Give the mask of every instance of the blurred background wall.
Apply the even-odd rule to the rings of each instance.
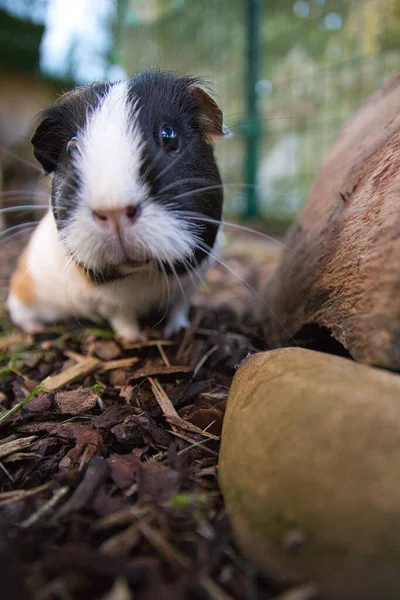
[[[224,110],[225,121],[235,135],[218,145],[218,153],[226,188],[226,214],[230,217],[264,219],[276,227],[290,221],[304,201],[313,178],[327,149],[350,114],[400,66],[400,0],[38,0],[0,0],[0,147],[32,161],[28,142],[33,116],[59,93],[73,85],[99,79],[117,79],[146,68],[161,67],[204,77]],[[18,174],[37,182],[35,171],[4,152],[0,156],[3,174],[3,188],[7,193],[11,172],[14,192],[18,189]],[[3,205],[12,199],[4,195]]]

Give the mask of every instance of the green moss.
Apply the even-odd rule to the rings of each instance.
[[[176,508],[183,511],[188,511],[194,509],[205,509],[208,505],[207,498],[204,496],[196,494],[177,494],[171,498],[171,504]]]
[[[88,328],[79,333],[79,339],[83,339],[89,336],[89,335],[93,335],[97,337],[97,338],[108,339],[112,339],[116,338],[114,333],[111,329],[106,327],[102,328],[98,328],[94,327],[95,328]]]
[[[0,330],[1,332],[0,339],[5,336],[11,335],[14,330],[14,328],[7,316],[3,315],[0,314]]]
[[[0,380],[5,378],[8,375],[13,372],[11,368],[7,365],[5,366],[0,368]]]
[[[92,389],[95,394],[101,399],[104,391],[104,387],[102,384],[98,383],[97,383],[93,385]]]

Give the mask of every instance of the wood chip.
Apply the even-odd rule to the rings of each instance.
[[[149,381],[153,392],[156,399],[163,413],[167,417],[172,417],[179,420],[180,418],[167,394],[157,379],[153,379],[152,377],[149,377]]]
[[[22,408],[23,413],[31,413],[29,414],[38,413],[43,413],[50,410],[52,405],[51,398],[48,394],[41,394],[38,396],[34,397],[26,404]]]
[[[178,416],[178,419],[172,416],[167,417],[168,422],[172,425],[176,425],[176,426],[186,430],[203,436],[209,438],[216,440],[220,439],[219,437],[205,430],[203,430]]]
[[[132,454],[120,455],[122,454],[111,454],[109,458],[106,459],[111,471],[111,477],[114,482],[119,488],[124,489],[129,488],[133,483],[140,468],[141,462],[138,457]]]
[[[188,436],[185,435],[177,431],[172,431],[171,434],[189,443],[191,445],[183,450],[188,450],[192,447],[197,447],[195,446],[201,445],[195,441]],[[213,456],[214,456],[218,457],[218,453],[208,448],[204,445],[202,445],[202,447],[205,451]],[[208,440],[204,440],[202,441],[206,441]]]
[[[137,357],[129,357],[115,360],[111,360],[106,362],[102,365],[101,371],[109,371],[121,368],[129,368],[141,360]]]
[[[52,511],[52,510],[61,499],[68,493],[70,488],[67,485],[58,489],[49,500],[38,508],[38,510],[29,517],[20,523],[20,527],[24,529],[30,527],[40,520],[45,516]]]
[[[83,355],[71,350],[66,349],[65,348],[63,352],[66,357],[74,361],[75,362],[80,362],[86,360],[87,356]]]
[[[115,340],[109,339],[111,340],[98,340],[94,343],[94,347],[93,349],[96,356],[100,359],[105,361],[109,361],[113,360],[118,359],[121,353],[120,347],[118,345]]]
[[[0,469],[9,480],[13,485],[15,481],[15,479],[14,478],[2,462],[0,462]]]
[[[19,438],[11,441],[0,445],[0,459],[13,454],[13,453],[18,452],[29,447],[33,441],[38,437],[36,436],[28,436],[30,437]]]
[[[17,333],[2,337],[0,337],[0,350],[3,350],[19,344],[24,345],[33,344],[33,339],[31,335],[21,334]]]
[[[148,341],[131,343],[132,342],[125,342],[121,339],[121,344],[124,349],[125,350],[129,350],[145,348],[161,345],[165,346],[166,345],[173,345],[176,343],[175,342],[167,340],[152,340]]]
[[[180,417],[158,380],[150,377],[149,380],[155,397],[168,422],[174,426],[215,440],[219,440],[219,437],[205,430],[203,430]]]
[[[19,461],[26,459],[27,460],[39,460],[43,458],[43,456],[34,452],[16,452],[8,456],[3,459],[5,463],[11,463]]]
[[[172,568],[185,569],[189,569],[191,566],[191,561],[172,546],[167,539],[166,539],[156,530],[146,523],[141,522],[137,525],[141,532],[148,541]]]
[[[110,591],[106,595],[101,598],[101,600],[133,600],[133,595],[129,585],[128,584],[126,579],[121,577],[121,578],[116,579]]]
[[[71,497],[61,508],[55,516],[55,520],[67,515],[72,512],[75,512],[81,509],[82,507],[87,506],[98,486],[105,480],[109,473],[109,467],[105,459],[99,457],[95,457],[91,459],[83,478]]]
[[[193,368],[189,366],[173,366],[169,367],[165,366],[158,366],[150,364],[143,367],[144,368],[137,369],[131,374],[131,379],[138,379],[157,376],[163,376],[174,375],[178,377],[182,377],[189,374],[193,371]]]
[[[203,589],[207,594],[208,598],[211,600],[233,600],[233,597],[224,590],[214,581],[207,575],[200,576],[200,584]]]
[[[95,407],[97,403],[97,395],[89,388],[82,388],[82,389],[62,391],[56,393],[54,401],[56,406],[61,414],[67,414],[78,415],[83,414]]]
[[[171,367],[171,364],[168,358],[162,345],[161,344],[157,344],[158,349],[161,356],[164,362],[167,367]]]
[[[162,503],[169,501],[172,496],[178,493],[181,477],[179,472],[165,465],[150,459],[149,461],[142,463],[139,471],[138,486],[138,491],[142,500],[148,502]]]
[[[98,531],[110,528],[117,526],[125,525],[130,523],[134,520],[141,519],[150,512],[148,506],[142,507],[144,506],[138,507],[137,505],[133,505],[122,509],[98,520],[98,521],[93,524],[93,530]]]
[[[132,549],[139,542],[140,536],[139,530],[137,521],[135,522],[128,527],[128,528],[112,537],[108,538],[100,547],[100,551],[105,554],[116,556],[124,555]]]
[[[55,375],[50,377],[44,387],[44,391],[50,392],[54,392],[59,390],[67,385],[85,377],[93,373],[101,365],[101,361],[93,357],[86,357],[86,358]]]
[[[218,350],[219,346],[215,345],[205,353],[199,361],[193,371],[193,378],[195,378],[201,368],[205,363],[209,357],[210,356],[217,350]]]
[[[114,388],[122,388],[126,386],[130,376],[129,370],[125,369],[118,368],[111,371],[109,375],[109,384]]]
[[[31,496],[33,496],[49,488],[50,484],[51,483],[47,483],[32,489],[28,490],[14,490],[6,492],[0,493],[0,505],[11,504],[15,502],[20,501]]]
[[[180,346],[177,352],[176,356],[176,360],[183,360],[186,352],[189,347],[200,324],[202,320],[204,315],[203,311],[199,310],[196,314],[189,327],[185,332]]]
[[[101,414],[92,420],[92,426],[96,429],[110,429],[116,425],[123,422],[126,417],[132,415],[133,411],[131,407],[118,404],[109,407]]]
[[[68,468],[72,465],[78,462],[82,465],[81,460],[84,457],[85,462],[88,462],[98,451],[102,446],[103,441],[101,432],[93,428],[91,424],[70,422],[65,422],[54,425],[48,432],[61,438],[75,441],[75,446],[69,450],[59,464],[59,468]]]
[[[149,418],[145,413],[138,415],[132,415],[124,420],[123,424],[117,425],[111,429],[111,431],[118,441],[122,443],[137,444],[141,438],[154,447],[168,448],[171,442],[169,433],[155,423],[153,419]]]

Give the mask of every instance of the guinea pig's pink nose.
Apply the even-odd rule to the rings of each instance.
[[[124,224],[128,225],[133,223],[137,220],[140,210],[139,206],[131,205],[122,208],[105,209],[92,211],[95,221],[105,229],[118,229]]]

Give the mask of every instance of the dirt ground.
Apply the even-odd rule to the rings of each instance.
[[[23,335],[11,327],[3,311],[0,342],[0,406],[3,413],[31,395],[32,400],[0,423],[0,562],[3,566],[0,581],[0,598],[28,600],[239,599],[260,600],[285,596],[274,580],[256,571],[236,548],[217,482],[218,449],[225,407],[230,382],[240,362],[249,354],[265,348],[265,334],[253,311],[256,295],[252,292],[279,250],[278,246],[250,235],[232,235],[222,254],[229,268],[218,265],[209,272],[207,286],[202,286],[195,298],[190,329],[170,342],[160,339],[160,331],[147,330],[148,342],[136,344],[117,343],[109,330],[75,323],[68,327],[58,325],[49,332],[35,337]],[[2,243],[0,269],[2,307],[12,266],[21,249],[21,235]],[[48,376],[60,373],[47,388],[36,389]]]

